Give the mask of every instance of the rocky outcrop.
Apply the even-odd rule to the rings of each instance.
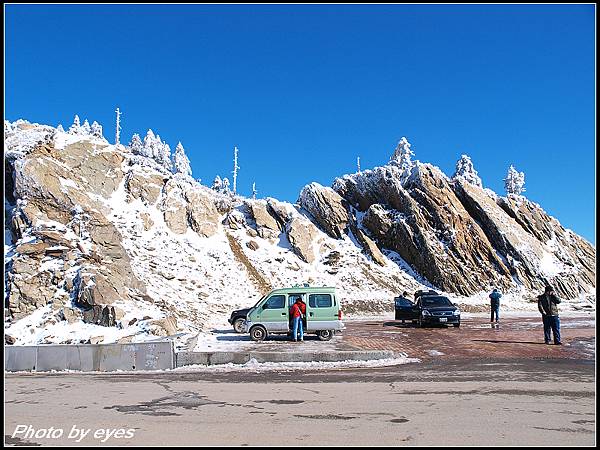
[[[149,174],[139,173],[133,170],[127,174],[125,187],[126,187],[128,193],[130,193],[133,198],[139,199],[147,205],[154,205],[157,201],[163,188],[165,180],[164,176],[159,174]]]
[[[54,128],[22,123],[9,125],[20,130],[18,140],[9,129],[5,190],[6,221],[14,242],[7,247],[5,266],[8,310],[13,322],[43,308],[32,317],[38,330],[50,330],[60,319],[65,328],[80,321],[95,325],[128,327],[122,342],[139,339],[138,334],[172,335],[182,331],[196,333],[211,327],[213,315],[228,315],[230,304],[239,300],[240,307],[272,288],[299,283],[334,284],[355,311],[369,311],[377,301],[391,308],[389,299],[399,292],[433,286],[448,293],[477,294],[493,286],[530,296],[550,282],[563,298],[592,297],[595,284],[595,248],[546,214],[540,206],[520,196],[500,197],[478,186],[462,185],[460,177],[450,180],[436,167],[411,161],[408,151],[395,163],[336,179],[332,189],[312,182],[301,191],[297,205],[271,199],[255,200],[206,188],[190,177],[174,175],[153,159],[89,136],[54,132]],[[32,334],[38,342],[71,342],[70,338]],[[74,341],[103,340],[102,331],[90,326],[90,335]],[[17,325],[16,345],[26,341]]]
[[[203,237],[208,237],[212,236],[217,232],[219,223],[220,215],[213,201],[207,192],[205,192],[205,188],[190,188],[185,191],[185,198],[187,201],[187,215],[190,226],[197,234]]]
[[[50,303],[64,321],[75,316],[61,306],[71,297],[82,310],[84,321],[110,326],[116,323],[110,318],[112,309],[105,308],[118,300],[131,300],[131,295],[145,294],[145,287],[132,273],[129,257],[122,245],[120,233],[107,218],[108,210],[106,201],[118,188],[123,180],[124,174],[121,166],[125,158],[118,152],[106,150],[107,141],[84,138],[61,148],[55,148],[53,140],[47,141],[31,149],[14,161],[12,177],[14,181],[13,194],[16,201],[11,220],[13,236],[22,240],[9,260],[8,281],[8,309],[13,318],[18,318]]]
[[[163,319],[158,319],[149,321],[153,334],[160,336],[171,336],[176,334],[177,330],[177,318],[173,316],[169,316]]]
[[[365,254],[366,254],[376,263],[381,266],[386,266],[386,259],[376,244],[364,231],[359,228],[353,223],[351,223],[350,228],[354,236],[361,246]]]
[[[222,223],[232,230],[239,230],[244,229],[247,225],[245,216],[243,212],[239,210],[234,209],[226,214],[226,216]]]
[[[440,289],[467,295],[495,286],[507,287],[510,283],[510,274],[503,262],[499,259],[479,225],[471,218],[452,190],[447,179],[438,169],[426,164],[418,164],[404,186],[394,177],[394,168],[378,171],[386,180],[384,186],[375,190],[383,203],[374,204],[370,206],[363,220],[364,225],[383,247],[394,250],[419,273]],[[366,205],[371,194],[364,196],[357,206]],[[359,185],[350,182],[349,186]]]
[[[595,287],[596,259],[596,252],[594,247],[587,241],[571,231],[564,228],[555,218],[551,217],[537,204],[521,196],[512,196],[497,198],[497,204],[526,231],[537,238],[544,247],[546,252],[551,254],[553,258],[548,258],[547,253],[542,261],[542,278],[554,286],[558,294],[569,298],[588,293],[591,287]]]
[[[494,199],[481,188],[472,184],[458,180],[453,183],[455,191],[469,213],[473,217],[478,221],[493,246],[503,256],[512,275],[530,289],[542,289],[545,283],[543,275],[536,266],[544,257],[544,250],[541,244],[536,238],[525,231],[497,205]]]
[[[304,261],[308,263],[315,261],[315,251],[313,243],[317,234],[317,230],[311,222],[305,219],[297,217],[293,217],[287,225],[287,236],[294,252]]]
[[[287,209],[285,205],[270,197],[267,201],[267,211],[276,221],[280,231],[285,231],[286,225],[290,218],[290,213]]]
[[[331,188],[321,186],[317,183],[311,183],[303,188],[300,194],[298,201],[299,205],[311,214],[316,222],[327,234],[336,239],[341,239],[344,235],[348,227],[349,217],[345,200]]]
[[[278,214],[272,215],[273,208],[268,206],[268,204],[262,201],[253,201],[246,203],[254,220],[257,233],[261,238],[268,239],[277,237],[281,231],[281,219],[277,221]]]
[[[165,184],[163,196],[161,202],[161,209],[163,212],[164,221],[171,231],[177,234],[182,234],[186,233],[188,229],[187,208],[187,203],[184,198],[183,190],[179,183],[175,180],[171,179]]]

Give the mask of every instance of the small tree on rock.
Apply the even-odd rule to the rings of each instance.
[[[454,174],[452,178],[460,178],[472,184],[477,186],[482,187],[482,182],[477,172],[474,168],[471,158],[467,155],[463,154],[456,164],[456,169]]]
[[[230,193],[230,182],[228,178],[225,178],[223,179],[222,192],[227,194]]]
[[[82,134],[81,133],[81,129],[80,120],[78,115],[75,115],[73,123],[70,127],[68,133],[74,135]]]
[[[402,137],[398,143],[393,155],[390,161],[390,163],[397,166],[404,172],[410,170],[415,165],[411,158],[415,153],[410,149],[411,145],[404,136]]]
[[[162,143],[158,146],[157,162],[169,171],[172,171],[173,166],[172,166],[170,146],[166,143]]]
[[[144,155],[144,147],[139,135],[136,132],[132,137],[131,141],[128,146],[130,150],[133,154],[140,155]]]
[[[141,155],[151,158],[154,158],[156,153],[157,139],[152,130],[149,129],[143,141],[143,146],[142,150]]]
[[[173,164],[175,173],[179,173],[187,176],[191,176],[192,172],[190,162],[185,152],[183,145],[179,142],[175,150],[173,157]]]
[[[525,182],[525,176],[523,172],[519,172],[511,165],[508,170],[506,178],[504,179],[505,185],[505,189],[508,194],[521,195],[525,190],[524,186]]]
[[[95,137],[99,138],[103,138],[103,130],[101,125],[96,121],[94,121],[91,126],[91,134]]]
[[[221,177],[217,175],[214,180],[212,185],[211,188],[212,189],[218,192],[219,192],[222,190],[223,184]]]
[[[81,133],[85,135],[90,135],[91,133],[91,128],[89,123],[87,119],[85,119],[84,123],[81,127]]]

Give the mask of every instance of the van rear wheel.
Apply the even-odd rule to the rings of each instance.
[[[266,337],[267,333],[265,328],[261,326],[255,326],[251,328],[250,332],[250,336],[253,341],[263,341]]]
[[[331,340],[333,335],[333,331],[331,330],[321,330],[317,332],[318,339],[322,341],[326,341]]]

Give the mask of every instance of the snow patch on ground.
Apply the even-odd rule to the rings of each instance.
[[[292,362],[270,363],[259,363],[254,358],[244,364],[239,365],[230,363],[221,365],[193,365],[180,367],[173,370],[179,372],[195,371],[210,372],[229,372],[234,371],[253,372],[257,373],[267,371],[293,372],[301,370],[311,370],[309,371],[354,368],[372,368],[399,365],[411,363],[419,363],[421,359],[415,358],[409,358],[405,356],[400,357],[361,361],[353,360],[348,360],[337,362]]]

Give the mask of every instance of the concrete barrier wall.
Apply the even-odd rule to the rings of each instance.
[[[175,367],[175,355],[172,341],[159,342],[126,344],[102,344],[17,346],[5,346],[5,371],[27,371],[76,370],[80,371],[151,370],[171,369]]]
[[[337,362],[349,360],[368,360],[390,358],[395,356],[394,352],[390,351],[384,351],[374,350],[372,351],[346,351],[324,352],[257,352],[251,351],[243,352],[228,352],[224,351],[216,352],[180,352],[176,353],[176,366],[181,367],[191,365],[214,365],[231,363],[236,364],[243,364],[253,359],[260,363],[267,362]]]

